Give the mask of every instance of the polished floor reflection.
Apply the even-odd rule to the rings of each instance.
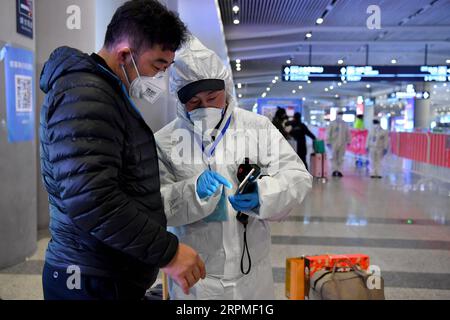
[[[444,175],[448,176],[450,169],[440,176],[432,178],[393,164],[399,159],[387,158],[384,169],[385,177],[381,180],[373,180],[369,178],[366,169],[356,169],[351,158],[347,158],[343,179],[334,178],[325,183],[315,181],[313,189],[304,202],[286,221],[272,224],[272,259],[277,299],[284,299],[284,271],[286,258],[308,254],[327,254],[364,253],[370,256],[371,264],[379,266],[385,281],[387,299],[450,299],[450,181],[445,180]],[[0,297],[4,299],[42,299],[41,273],[44,253],[48,240],[48,235],[44,230],[40,235],[37,253],[26,262],[14,267],[0,271]]]
[[[284,268],[286,256],[299,256],[305,254],[329,254],[364,253],[370,256],[371,264],[379,266],[385,281],[387,299],[450,299],[450,180],[432,178],[391,164],[399,159],[391,157],[386,160],[384,169],[385,177],[379,180],[370,179],[366,168],[356,168],[350,158],[346,159],[345,175],[343,179],[335,178],[329,179],[327,183],[315,182],[313,190],[302,205],[287,221],[272,224],[272,258],[274,270],[274,278],[277,284],[277,298],[284,299]]]

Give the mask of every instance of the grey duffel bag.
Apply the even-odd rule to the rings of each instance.
[[[379,275],[373,275],[363,270],[357,266],[353,265],[349,271],[337,271],[337,265],[335,265],[332,270],[324,270],[316,272],[310,281],[309,300],[385,300],[384,291],[384,283],[383,278]],[[379,277],[379,279],[374,279],[370,277]],[[372,280],[376,280],[375,286]],[[371,282],[371,286],[367,284]]]

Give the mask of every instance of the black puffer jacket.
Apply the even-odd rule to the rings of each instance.
[[[41,112],[40,129],[42,178],[49,195],[51,221],[50,225],[51,237],[46,256],[47,263],[64,268],[70,265],[78,265],[84,274],[116,277],[126,281],[130,281],[142,287],[149,287],[156,279],[158,268],[166,266],[174,256],[178,247],[178,239],[166,230],[166,219],[160,192],[159,170],[154,135],[130,101],[122,84],[117,77],[91,57],[72,48],[62,47],[53,52],[41,75],[40,85],[46,96]]]

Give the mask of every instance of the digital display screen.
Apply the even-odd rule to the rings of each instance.
[[[365,81],[369,82],[374,81],[407,81],[430,82],[445,82],[450,81],[450,66],[311,66],[289,65],[282,66],[282,81],[302,82],[310,80],[313,81],[341,81],[354,82]]]

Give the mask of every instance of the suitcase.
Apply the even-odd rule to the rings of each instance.
[[[315,153],[318,154],[325,154],[325,142],[322,140],[314,140],[313,143],[313,148]]]
[[[327,164],[327,159],[326,154],[322,154],[314,153],[316,154],[311,154],[310,162],[311,172],[312,176],[318,178],[323,178],[327,177],[328,173]]]

